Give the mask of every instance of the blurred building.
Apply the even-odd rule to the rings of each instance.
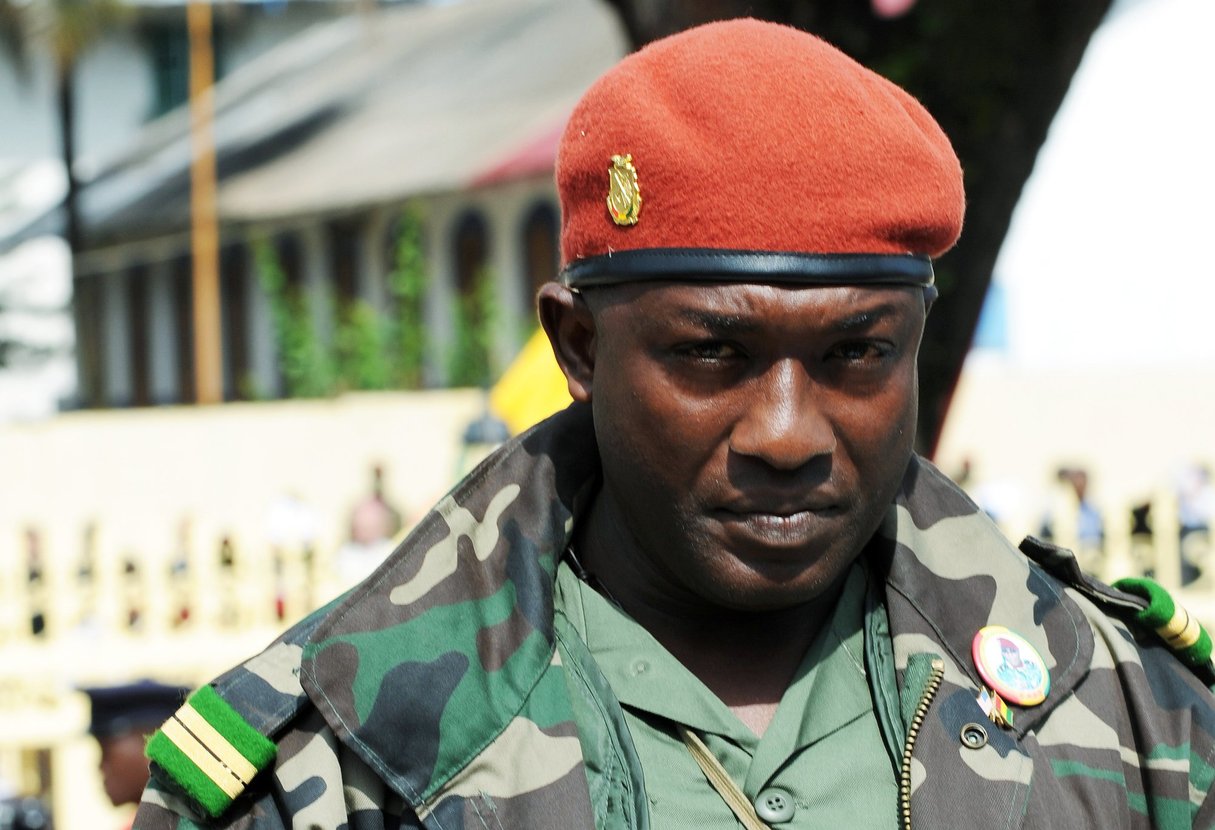
[[[184,0],[124,0],[130,11],[99,31],[96,40],[81,51],[73,77],[77,115],[76,142],[80,167],[93,169],[126,148],[139,127],[185,103],[188,92],[188,48]],[[0,38],[0,108],[5,126],[0,133],[0,160],[26,162],[59,157],[60,139],[55,97],[56,72],[50,50],[36,21],[31,18],[23,55],[18,55]],[[221,78],[271,48],[316,23],[356,9],[359,0],[215,0],[214,13],[216,71]]]
[[[551,176],[557,140],[573,104],[591,81],[627,50],[613,14],[595,0],[464,0],[459,3],[359,5],[360,12],[318,23],[228,72],[216,86],[214,131],[220,184],[222,343],[225,398],[277,397],[283,390],[268,299],[256,276],[251,239],[270,240],[289,285],[305,288],[313,299],[313,324],[322,337],[332,333],[338,306],[358,298],[382,309],[396,241],[393,231],[405,203],[421,205],[428,270],[424,315],[431,342],[426,377],[431,384],[443,383],[453,307],[482,273],[491,273],[501,313],[494,341],[498,353],[510,355],[522,344],[535,287],[556,274],[559,215]],[[180,105],[145,126],[107,163],[89,172],[81,194],[82,242],[73,268],[80,403],[91,408],[186,402],[194,396],[189,201],[190,134],[187,111]],[[59,225],[57,210],[0,241],[0,248]]]
[[[0,182],[0,256],[0,380],[0,421],[43,417],[76,395],[70,259],[61,240],[57,207],[64,197],[66,178],[62,170],[60,117],[57,105],[58,76],[43,11],[49,4],[16,4],[20,16],[4,24],[15,28],[0,40]],[[108,25],[101,25],[81,50],[70,78],[75,116],[75,169],[86,180],[127,148],[140,129],[185,102],[188,90],[188,48],[184,0],[125,0],[126,11]],[[223,0],[214,4],[215,63],[221,77],[313,24],[357,9],[358,0]],[[85,5],[68,12],[82,18],[91,12]]]

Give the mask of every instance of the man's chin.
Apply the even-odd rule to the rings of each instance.
[[[762,613],[780,611],[832,601],[838,596],[835,589],[849,569],[846,565],[841,571],[820,575],[803,571],[793,576],[776,574],[752,569],[745,579],[736,579],[717,582],[712,592],[712,597],[722,609],[742,613]]]

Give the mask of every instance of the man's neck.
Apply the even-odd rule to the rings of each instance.
[[[720,699],[757,735],[763,735],[808,649],[830,617],[831,607],[807,606],[775,612],[722,614],[715,619],[680,620],[641,609],[631,610],[626,604],[625,609]]]
[[[576,543],[580,562],[593,577],[592,584],[630,615],[735,713],[756,735],[763,735],[806,652],[830,618],[839,592],[827,591],[822,601],[765,611],[742,611],[711,605],[671,591],[627,531],[598,498]]]

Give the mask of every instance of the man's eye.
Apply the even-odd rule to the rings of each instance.
[[[856,341],[837,344],[828,353],[828,358],[839,359],[854,362],[876,361],[888,356],[892,351],[892,347],[886,343],[871,341]]]
[[[719,361],[735,359],[742,356],[742,351],[730,343],[719,341],[705,341],[682,346],[679,351],[685,356],[704,361]]]

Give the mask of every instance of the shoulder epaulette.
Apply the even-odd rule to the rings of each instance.
[[[1215,687],[1215,666],[1212,662],[1212,639],[1204,627],[1183,607],[1175,602],[1167,590],[1151,579],[1130,577],[1115,581],[1111,587],[1084,573],[1070,551],[1032,537],[1025,537],[1019,548],[1029,558],[1054,576],[1095,602],[1109,614],[1155,633],[1198,678],[1209,687]]]
[[[1032,536],[1026,536],[1018,547],[1024,555],[1052,576],[1081,593],[1107,612],[1122,618],[1135,615],[1145,606],[1144,600],[1138,596],[1114,588],[1085,573],[1071,551]]]
[[[185,703],[152,737],[147,745],[146,754],[181,790],[184,795],[210,817],[219,817],[245,789],[257,774],[272,762],[276,754],[276,745],[246,722],[211,686],[207,685],[194,692]]]
[[[1147,605],[1135,615],[1137,622],[1154,630],[1184,663],[1195,669],[1205,669],[1209,674],[1212,669],[1212,638],[1203,625],[1182,606],[1176,602],[1165,588],[1149,578],[1128,577],[1115,581],[1114,587],[1125,592],[1138,596],[1147,601]]]
[[[267,649],[193,693],[179,710],[151,737],[145,750],[159,784],[190,802],[200,812],[214,819],[222,815],[249,786],[257,774],[273,762],[278,750],[273,738],[305,708],[309,700],[298,682],[299,663],[303,648],[313,631],[339,600],[332,601],[292,627]]]

